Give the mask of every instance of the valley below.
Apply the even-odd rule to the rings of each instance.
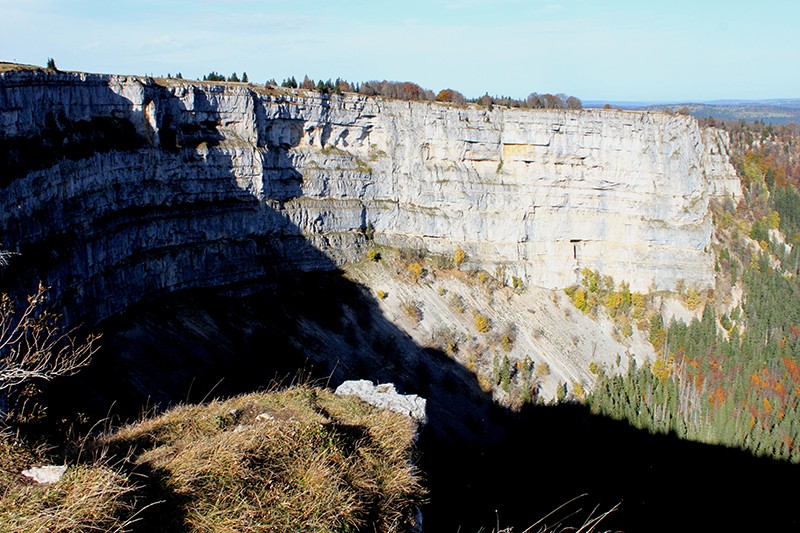
[[[793,315],[769,323],[762,337],[753,312],[757,282],[794,295],[797,264],[792,198],[763,181],[770,163],[752,162],[743,181],[736,136],[679,114],[606,110],[531,110],[407,101],[255,85],[19,69],[0,72],[0,249],[14,253],[0,270],[0,287],[21,305],[40,281],[50,288],[48,302],[75,336],[102,332],[99,349],[81,373],[40,384],[38,400],[46,409],[28,421],[31,433],[63,443],[73,434],[97,434],[99,419],[111,430],[185,404],[210,404],[244,394],[312,386],[330,390],[347,380],[366,379],[426,398],[428,423],[403,447],[428,493],[415,495],[425,531],[526,530],[542,518],[574,525],[612,510],[597,530],[638,531],[796,529],[792,481],[798,475],[794,392],[779,392],[779,377],[792,385]],[[296,418],[337,432],[334,437],[313,433],[323,444],[345,438],[344,454],[386,436],[321,393],[309,393],[311,413]],[[755,376],[756,397],[712,395],[729,371]],[[701,418],[711,427],[721,413],[749,424],[701,433]],[[157,508],[131,530],[148,531],[159,521]],[[749,445],[736,447],[725,437],[746,432]],[[660,426],[618,416],[627,409]],[[234,432],[237,424],[221,418],[216,429]],[[414,521],[403,507],[402,528]],[[621,398],[599,395],[612,388]]]

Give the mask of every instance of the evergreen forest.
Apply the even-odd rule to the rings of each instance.
[[[632,358],[626,372],[614,373],[602,368],[591,369],[598,375],[598,385],[586,399],[593,412],[629,421],[632,425],[656,433],[671,433],[687,439],[745,449],[757,455],[800,463],[800,266],[800,137],[797,124],[779,126],[741,122],[718,124],[730,132],[733,159],[743,186],[743,198],[736,204],[730,200],[713,204],[716,231],[715,248],[717,280],[715,289],[707,291],[679,288],[689,309],[697,308],[696,317],[687,323],[673,319],[666,321],[657,309],[650,309],[648,318],[639,323],[645,327],[658,358],[649,365],[638,365]]]

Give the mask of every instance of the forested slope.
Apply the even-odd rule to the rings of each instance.
[[[717,282],[715,290],[702,294],[688,291],[683,295],[691,307],[706,304],[701,315],[687,323],[673,319],[667,322],[656,308],[645,325],[659,357],[650,365],[636,367],[633,363],[624,375],[612,375],[601,368],[598,386],[587,401],[595,412],[630,421],[634,426],[656,432],[672,432],[684,438],[746,449],[756,454],[800,463],[800,246],[800,192],[800,136],[796,125],[773,126],[740,122],[723,125],[731,132],[733,157],[746,194],[737,206],[727,201],[714,205]]]

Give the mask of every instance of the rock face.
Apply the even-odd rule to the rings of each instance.
[[[639,112],[493,109],[386,100],[349,94],[342,96],[201,82],[155,81],[147,78],[29,71],[0,73],[0,247],[22,252],[26,269],[58,289],[75,318],[101,320],[150,295],[196,286],[253,287],[281,269],[325,270],[360,256],[372,237],[377,243],[449,255],[459,246],[467,252],[467,266],[520,277],[530,284],[560,288],[577,282],[583,266],[631,283],[633,290],[672,289],[679,278],[700,289],[714,284],[709,198],[742,194],[727,155],[726,133],[701,129],[691,117]]]
[[[420,426],[424,426],[427,421],[426,408],[426,400],[414,394],[407,395],[399,394],[392,383],[375,385],[369,380],[349,380],[336,387],[335,395],[353,395],[373,406],[389,410],[409,417]]]

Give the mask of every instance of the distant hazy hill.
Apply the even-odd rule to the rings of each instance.
[[[781,124],[791,122],[800,122],[800,99],[771,99],[769,100],[717,100],[699,103],[649,102],[608,102],[612,107],[626,109],[645,109],[659,111],[675,112],[681,109],[698,118],[704,118],[711,117],[717,119],[759,121],[774,124]],[[584,103],[585,107],[602,107],[607,102],[589,101]]]

